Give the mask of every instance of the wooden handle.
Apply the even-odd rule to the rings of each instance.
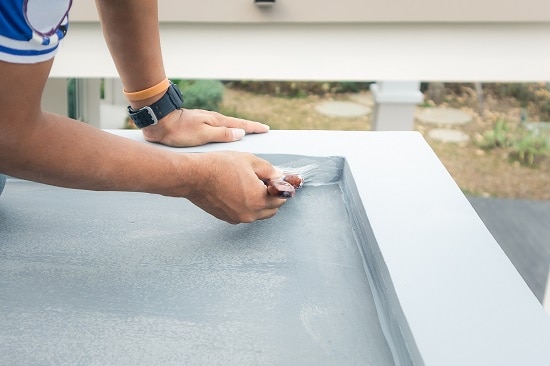
[[[295,191],[303,186],[303,179],[301,175],[296,174],[292,174],[288,173],[279,178],[271,179],[266,182],[268,193],[273,196],[285,198],[291,198],[295,196]]]

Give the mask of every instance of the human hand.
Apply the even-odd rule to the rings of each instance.
[[[153,142],[175,147],[186,147],[203,145],[212,142],[230,142],[239,140],[247,133],[264,133],[269,131],[269,126],[260,123],[232,117],[228,117],[216,112],[197,109],[184,109],[183,108],[174,111],[159,121],[157,125],[152,125],[142,129],[143,135],[147,141]]]
[[[193,179],[192,187],[185,197],[200,208],[218,218],[233,224],[250,222],[273,217],[279,208],[285,203],[286,199],[269,195],[264,181],[280,177],[282,173],[265,160],[248,153],[232,152],[213,152],[209,153],[190,154],[194,168],[188,173]]]

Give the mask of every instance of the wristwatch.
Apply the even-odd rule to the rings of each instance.
[[[148,126],[157,124],[158,121],[173,111],[182,107],[184,102],[182,94],[180,90],[176,84],[170,82],[168,89],[161,99],[151,105],[140,108],[136,110],[132,109],[130,105],[127,108],[130,117],[138,128],[143,128]]]

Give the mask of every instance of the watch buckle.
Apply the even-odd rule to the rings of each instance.
[[[147,110],[148,113],[153,121],[154,122],[149,125],[156,125],[158,122],[157,116],[156,115],[150,106],[147,106],[143,107],[139,110]]]

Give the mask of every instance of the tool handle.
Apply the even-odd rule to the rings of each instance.
[[[294,197],[296,189],[302,188],[303,182],[303,178],[301,175],[297,174],[286,173],[281,177],[275,179],[271,179],[266,182],[267,188],[268,193],[273,196],[285,198],[290,198]]]

